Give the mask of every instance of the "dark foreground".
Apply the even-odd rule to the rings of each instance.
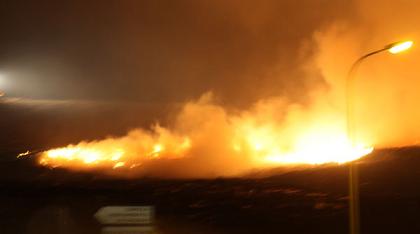
[[[274,170],[239,179],[185,180],[161,180],[151,179],[121,180],[109,179],[89,174],[67,172],[62,170],[50,170],[34,167],[30,159],[12,161],[5,161],[0,164],[1,183],[0,194],[0,234],[17,233],[33,234],[101,233],[102,225],[97,222],[93,216],[100,207],[114,205],[154,205],[156,210],[155,233],[344,233],[348,233],[347,198],[347,165],[332,165],[283,173]],[[420,233],[420,149],[416,148],[378,150],[359,162],[361,203],[361,225],[362,233]]]

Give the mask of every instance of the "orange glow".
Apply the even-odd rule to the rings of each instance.
[[[339,127],[332,125],[325,124],[312,127],[308,127],[305,129],[293,129],[294,132],[291,137],[292,141],[282,145],[282,136],[277,132],[275,128],[259,127],[246,126],[242,128],[244,139],[236,140],[244,143],[241,145],[234,143],[234,150],[239,151],[245,147],[250,151],[257,163],[269,165],[282,164],[313,164],[336,163],[343,163],[355,160],[372,152],[374,148],[365,144],[357,143],[354,147],[348,139],[346,132]]]
[[[389,52],[393,54],[396,54],[404,51],[407,50],[412,47],[413,43],[413,41],[404,41],[406,42],[401,42],[396,44],[389,49]]]
[[[355,160],[373,151],[371,138],[362,131],[358,132],[357,141],[352,145],[347,137],[344,115],[322,102],[314,102],[312,108],[305,108],[296,105],[282,110],[283,101],[279,99],[268,100],[258,103],[249,110],[231,116],[221,107],[212,103],[211,96],[205,95],[196,102],[187,103],[177,116],[170,129],[159,126],[154,126],[149,130],[137,129],[131,131],[125,136],[89,142],[81,142],[75,145],[49,150],[39,154],[39,164],[50,167],[63,167],[78,170],[100,168],[114,173],[118,172],[125,173],[129,170],[148,170],[150,165],[161,173],[171,173],[164,167],[173,164],[183,172],[187,172],[191,175],[202,175],[208,170],[207,175],[234,175],[257,168],[303,164],[343,163]],[[282,113],[288,113],[280,120],[276,118]]]
[[[113,167],[113,169],[119,168],[120,167],[124,167],[125,163],[126,162],[117,162]]]
[[[28,151],[18,154],[17,157],[18,158],[29,155],[31,153],[28,149]]]
[[[294,164],[308,164],[341,163],[352,161],[372,152],[373,148],[363,144],[357,144],[354,148],[347,138],[346,133],[336,126],[321,125],[311,128],[295,128],[291,141],[283,145],[281,134],[277,132],[275,127],[271,128],[267,126],[257,127],[245,121],[235,129],[239,134],[232,137],[231,154],[241,154],[251,156],[254,167],[263,166],[270,166]],[[71,145],[63,148],[53,149],[42,153],[39,161],[42,165],[54,167],[61,166],[75,168],[107,167],[114,169],[124,167],[130,169],[139,167],[144,161],[173,158],[181,158],[187,156],[194,144],[190,137],[168,137],[164,139],[146,140],[142,149],[135,149],[136,153],[130,152],[130,144],[125,145],[117,140],[107,140],[89,143],[81,143],[77,145]]]
[[[144,161],[157,159],[163,154],[168,158],[178,157],[191,147],[189,138],[185,138],[165,136],[166,132],[160,128],[158,128],[162,135],[159,140],[142,132],[132,132],[133,138],[137,138],[144,135],[144,142],[137,143],[129,137],[120,141],[111,139],[95,142],[82,142],[77,145],[70,145],[66,147],[53,149],[40,153],[39,164],[52,167],[68,167],[76,169],[91,168],[91,167],[110,168],[115,169],[123,167],[132,168],[138,167]],[[129,149],[133,149],[134,152],[130,152]]]
[[[164,150],[164,146],[163,146],[160,144],[156,144],[153,146],[153,150],[151,154],[153,158],[154,157],[159,157],[159,154]]]

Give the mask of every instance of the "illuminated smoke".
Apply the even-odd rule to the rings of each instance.
[[[307,47],[314,48],[315,52],[310,58],[301,64],[306,72],[311,89],[307,94],[309,101],[302,103],[293,102],[284,97],[272,97],[259,100],[249,110],[239,111],[232,111],[215,102],[210,93],[204,95],[196,101],[187,102],[170,125],[164,127],[157,125],[148,130],[141,129],[133,130],[125,136],[90,142],[84,142],[63,148],[50,150],[40,155],[40,163],[46,166],[69,168],[75,170],[101,169],[108,173],[123,175],[144,175],[174,177],[206,177],[238,175],[252,169],[272,166],[296,164],[316,164],[332,162],[341,163],[353,160],[372,151],[371,146],[397,146],[417,144],[420,138],[420,111],[418,107],[420,80],[416,72],[416,64],[419,53],[415,45],[410,52],[394,55],[383,53],[367,60],[356,74],[355,111],[356,143],[352,147],[346,136],[345,120],[345,80],[350,66],[359,56],[393,42],[408,39],[419,42],[417,25],[420,20],[416,10],[416,3],[407,3],[403,6],[395,2],[383,3],[358,1],[354,18],[341,19],[314,33],[312,41],[303,43],[303,49]],[[318,82],[311,78],[320,74],[323,79]]]
[[[306,164],[339,163],[350,161],[369,153],[371,149],[360,143],[356,147],[352,147],[347,138],[341,114],[336,114],[329,107],[314,103],[314,109],[296,105],[291,105],[286,101],[279,98],[268,99],[257,103],[249,111],[245,111],[235,114],[230,114],[222,107],[214,103],[211,93],[207,93],[198,100],[185,104],[170,128],[164,128],[158,125],[148,131],[139,129],[133,130],[123,137],[106,139],[92,142],[82,142],[76,145],[71,145],[64,148],[52,149],[41,154],[39,161],[42,165],[54,167],[64,167],[77,170],[101,169],[113,174],[193,177],[228,176],[238,175],[252,169],[283,165]]]

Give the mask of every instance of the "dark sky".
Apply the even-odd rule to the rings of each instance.
[[[300,49],[304,40],[310,40],[313,33],[332,21],[350,14],[351,4],[348,0],[333,1],[327,0],[263,0],[259,1],[237,0],[152,0],[148,1],[136,0],[78,0],[66,1],[44,0],[29,1],[3,0],[0,4],[0,71],[6,81],[2,88],[9,96],[49,99],[69,99],[127,101],[154,103],[178,102],[197,97],[202,93],[211,90],[227,104],[247,104],[262,97],[281,94],[294,98],[304,95],[304,79],[298,66],[302,59]]]
[[[55,146],[103,137],[109,134],[121,135],[133,127],[144,126],[156,121],[164,122],[164,117],[175,111],[169,105],[200,97],[204,92],[212,91],[222,104],[244,107],[262,98],[275,95],[283,95],[297,101],[305,97],[308,77],[303,74],[301,63],[311,54],[309,50],[303,51],[304,44],[311,41],[314,32],[322,29],[335,20],[347,17],[352,14],[352,3],[348,0],[261,0],[257,1],[245,0],[71,0],[1,0],[0,5],[0,91],[6,92],[6,98],[17,97],[27,100],[4,103],[0,102],[0,152],[31,149],[44,145]],[[80,100],[73,103],[66,100]]]

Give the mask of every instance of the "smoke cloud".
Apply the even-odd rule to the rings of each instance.
[[[254,1],[205,1],[198,3],[184,2],[175,9],[192,17],[205,16],[194,24],[175,20],[167,26],[167,18],[174,19],[170,12],[141,31],[124,31],[115,39],[125,45],[138,45],[128,49],[147,55],[161,55],[148,61],[143,57],[137,59],[150,65],[142,76],[171,77],[164,82],[150,81],[137,82],[135,78],[130,78],[128,83],[141,88],[147,97],[154,99],[145,86],[162,94],[161,100],[172,100],[201,96],[185,103],[170,119],[165,126],[155,125],[149,129],[136,129],[121,137],[110,137],[104,140],[82,142],[71,147],[79,147],[102,151],[111,158],[123,150],[127,161],[133,168],[112,168],[115,162],[111,159],[93,168],[106,168],[106,174],[169,177],[210,177],[239,175],[253,169],[298,163],[303,161],[326,162],[332,161],[331,151],[322,150],[341,144],[346,136],[345,99],[345,82],[348,70],[358,57],[393,42],[407,39],[420,42],[418,6],[414,1],[364,1],[358,0],[351,3],[341,2],[333,6],[325,2],[325,8],[313,1],[305,1],[305,7],[299,7],[295,1],[264,1],[256,7]],[[416,68],[420,53],[415,44],[412,50],[396,55],[381,53],[365,61],[356,74],[355,97],[355,113],[356,141],[370,146],[385,147],[417,144],[420,138],[420,111],[418,107],[420,80]],[[156,53],[133,41],[145,32],[166,24],[168,30],[146,36],[161,53]],[[66,167],[77,170],[91,169],[81,163],[58,162],[53,158],[43,164]],[[164,71],[155,74],[155,60],[164,61]],[[285,12],[279,21],[277,11],[282,8],[294,10],[289,13]],[[120,22],[131,22],[134,14],[119,17]],[[120,55],[129,48],[110,51],[111,55]],[[149,4],[148,9],[155,12],[159,5]],[[132,70],[124,75],[131,77],[137,73]],[[150,15],[144,14],[146,21],[154,18]],[[292,17],[293,25],[289,25],[288,17]],[[129,4],[119,11],[130,9]],[[313,13],[314,8],[324,13]],[[200,31],[196,34],[190,31],[194,29]],[[183,88],[175,84],[187,84]],[[187,97],[178,93],[190,93]],[[128,38],[127,33],[135,36]],[[224,50],[224,54],[215,53]],[[279,153],[283,157],[275,158]],[[280,164],[266,163],[274,161]]]
[[[420,136],[420,126],[418,121],[420,113],[417,107],[419,98],[418,88],[420,81],[416,68],[416,64],[420,57],[420,51],[415,43],[414,48],[400,54],[394,55],[385,52],[369,58],[360,65],[355,78],[355,119],[357,138],[364,138],[378,147],[386,147],[410,145],[417,144]],[[388,1],[384,2],[380,1],[357,1],[355,14],[352,18],[333,22],[327,29],[315,33],[315,40],[318,46],[318,51],[313,62],[320,70],[329,88],[328,99],[340,106],[345,102],[345,78],[352,63],[359,57],[367,53],[381,48],[390,43],[405,40],[411,40],[418,43],[420,31],[414,26],[420,22],[420,18],[416,13],[419,7],[414,1]]]

